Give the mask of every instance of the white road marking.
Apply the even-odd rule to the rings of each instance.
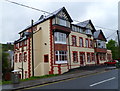
[[[103,83],[114,79],[117,77],[113,77],[108,79],[95,83],[90,85],[90,87]]]

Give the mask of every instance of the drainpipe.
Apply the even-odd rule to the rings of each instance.
[[[33,20],[31,20],[31,25],[32,37],[32,76],[34,76],[34,46],[33,33]]]

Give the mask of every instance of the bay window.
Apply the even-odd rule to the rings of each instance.
[[[55,42],[55,43],[66,44],[66,34],[65,33],[55,32],[54,36]]]
[[[55,63],[58,64],[67,63],[67,51],[55,51]]]
[[[54,20],[53,20],[55,24],[58,24],[62,26],[69,27],[70,27],[70,22],[64,19],[62,19],[57,17],[54,19],[56,19],[56,23],[55,20]]]

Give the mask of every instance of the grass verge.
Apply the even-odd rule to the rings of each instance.
[[[24,79],[20,79],[21,82],[26,81],[39,79],[51,77],[58,76],[58,74],[49,74],[51,75],[38,76],[36,76]],[[13,82],[11,81],[0,81],[0,85],[11,84]]]

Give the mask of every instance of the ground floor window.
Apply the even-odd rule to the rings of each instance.
[[[67,51],[55,51],[55,63],[58,64],[67,63]]]
[[[99,55],[100,57],[101,62],[102,61],[106,60],[106,54],[104,53],[100,53]]]
[[[78,56],[77,51],[73,51],[73,62],[76,63],[78,62]]]
[[[90,62],[90,53],[87,53],[87,62]]]
[[[44,62],[49,62],[49,58],[47,53],[45,56],[44,54]]]
[[[91,61],[95,61],[95,58],[94,53],[91,53]]]

